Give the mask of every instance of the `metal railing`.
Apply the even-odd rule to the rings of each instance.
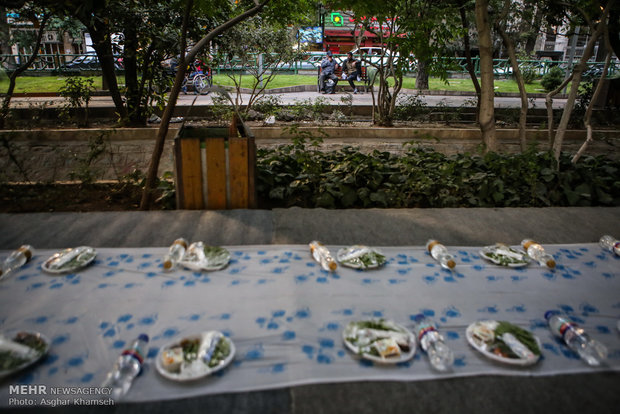
[[[100,71],[101,67],[94,53],[80,54],[57,54],[40,54],[28,70],[30,72],[69,73],[79,71]],[[557,66],[566,71],[571,70],[577,62],[542,60],[519,60],[520,68],[534,71],[535,77],[541,77],[548,73],[553,66]],[[274,70],[298,73],[305,70],[309,71],[314,70],[320,65],[321,54],[307,54],[302,58],[278,65]],[[213,68],[215,73],[238,72],[257,67],[258,58],[253,60],[251,66],[245,65],[238,59],[234,59]],[[462,57],[443,57],[435,59],[441,59],[448,68],[448,73],[467,75],[466,59]],[[24,55],[10,55],[2,54],[0,58],[0,67],[7,72],[14,69],[29,58]],[[511,77],[513,72],[509,59],[494,59],[494,70],[496,77]],[[608,77],[613,77],[620,74],[620,61],[613,59],[608,70]],[[603,69],[603,62],[592,62],[588,63],[588,72],[595,74]],[[480,58],[475,56],[472,60],[475,73],[480,74]],[[122,61],[118,55],[115,64],[117,70],[122,70]],[[346,54],[334,54],[335,59],[341,62],[346,58]],[[406,69],[409,74],[415,73],[415,61]],[[382,59],[378,56],[366,56],[367,60]]]
[[[64,72],[87,71],[100,71],[101,67],[95,53],[73,54],[39,54],[33,63],[27,70],[30,72],[48,72],[53,73]],[[9,71],[16,69],[22,62],[26,62],[30,56],[26,55],[0,54],[0,66],[2,70]],[[120,56],[115,56],[115,66],[118,71],[122,68]]]

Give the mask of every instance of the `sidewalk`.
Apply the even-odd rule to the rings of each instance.
[[[283,105],[289,105],[308,100],[314,101],[320,97],[333,105],[344,105],[343,99],[351,95],[353,106],[371,106],[373,102],[372,93],[366,92],[355,94],[343,91],[339,91],[334,94],[322,94],[315,91],[298,91],[293,88],[280,88],[289,92],[279,92],[279,90],[268,90],[265,96],[270,97],[278,97]],[[409,96],[418,96],[423,103],[431,107],[443,106],[454,107],[467,106],[471,107],[475,106],[475,94],[466,95],[461,92],[447,92],[440,94],[435,93],[429,94],[419,94],[414,90],[402,90],[398,96],[402,98]],[[43,105],[56,106],[64,103],[64,99],[57,96],[45,96],[41,97],[35,96],[15,96],[11,102],[11,106],[17,108],[24,108]],[[187,94],[180,93],[176,106],[211,105],[213,94],[203,95],[195,95],[191,92]],[[495,108],[520,108],[521,102],[519,96],[495,96]],[[114,107],[112,99],[108,96],[92,96],[89,107]],[[529,108],[545,108],[545,99],[537,95],[530,99]],[[553,100],[553,108],[558,109],[563,109],[566,103],[566,98]],[[242,103],[247,103],[250,97],[249,93],[241,93]],[[234,92],[230,92],[233,99],[237,96]]]

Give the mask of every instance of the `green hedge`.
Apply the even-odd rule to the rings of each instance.
[[[556,206],[620,206],[619,162],[602,157],[583,157],[577,165],[571,165],[568,153],[562,156],[559,172],[554,168],[555,162],[550,153],[530,150],[523,154],[505,155],[494,153],[483,155],[462,154],[450,156],[409,144],[403,156],[376,151],[371,154],[364,154],[350,147],[331,152],[322,152],[300,141],[272,150],[258,150],[257,190],[263,207],[281,207],[368,208],[372,207],[393,208],[428,207],[533,207]]]

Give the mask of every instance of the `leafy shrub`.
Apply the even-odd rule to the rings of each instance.
[[[550,92],[556,89],[563,82],[564,78],[564,72],[559,66],[554,66],[542,77],[541,84],[545,90],[545,91]]]
[[[94,93],[93,79],[88,78],[84,79],[77,77],[69,77],[65,80],[65,84],[60,89],[59,95],[66,99],[66,103],[61,107],[60,118],[68,122],[71,118],[70,110],[80,109],[83,104],[85,108],[84,115],[84,125],[88,126],[88,107],[93,91]]]
[[[293,144],[270,150],[259,149],[257,185],[260,198],[267,201],[270,206],[288,206],[336,208],[369,208],[373,207],[394,208],[429,207],[519,207],[620,205],[620,182],[615,179],[620,169],[620,161],[614,161],[601,157],[587,157],[574,167],[567,153],[562,156],[559,172],[553,168],[555,161],[551,153],[539,153],[532,149],[522,154],[506,155],[490,153],[483,156],[466,154],[448,156],[410,144],[404,156],[396,156],[386,152],[375,151],[371,154],[364,154],[350,147],[331,152],[321,152],[315,147],[307,148],[303,141],[298,140]]]
[[[264,95],[253,104],[253,109],[265,115],[265,116],[274,115],[278,112],[282,104],[282,100],[281,96],[277,95]]]
[[[538,78],[538,74],[535,66],[531,64],[528,63],[521,66],[520,65],[520,69],[523,80],[525,84],[531,84]]]
[[[425,118],[430,111],[425,102],[418,94],[414,95],[407,95],[399,96],[397,104],[394,109],[394,114],[393,116],[395,120],[408,121],[420,120]]]

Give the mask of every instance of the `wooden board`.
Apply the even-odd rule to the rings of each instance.
[[[175,145],[178,178],[177,183],[180,187],[179,208],[184,209],[204,209],[202,178],[200,144],[200,140],[196,138],[185,138],[176,140]]]
[[[229,208],[248,208],[249,204],[248,191],[248,138],[229,138],[229,171],[230,199]]]
[[[225,142],[225,138],[206,138],[205,142],[206,146],[206,168],[207,190],[207,209],[227,209],[226,174],[226,165]]]

